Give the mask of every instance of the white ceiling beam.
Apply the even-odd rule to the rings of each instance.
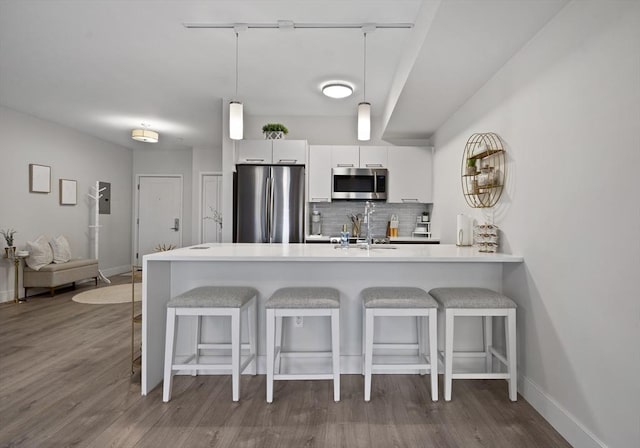
[[[407,45],[403,53],[394,75],[382,116],[382,130],[381,134],[383,137],[390,119],[403,90],[408,78],[419,55],[441,3],[441,0],[424,2],[418,13],[412,32],[407,41]]]

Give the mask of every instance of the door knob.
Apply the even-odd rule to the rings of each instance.
[[[173,227],[169,229],[176,231],[176,233],[179,229],[179,218],[175,218],[174,223],[174,227]]]

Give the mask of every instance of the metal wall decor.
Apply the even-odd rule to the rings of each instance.
[[[506,168],[504,146],[499,136],[494,133],[475,133],[467,141],[462,158],[461,177],[463,195],[468,205],[473,208],[486,208],[495,206],[502,194],[505,182]]]

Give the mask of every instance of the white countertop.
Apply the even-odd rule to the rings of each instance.
[[[394,244],[373,246],[370,250],[361,249],[351,245],[349,249],[336,248],[330,244],[281,244],[225,243],[219,244],[209,243],[146,255],[143,260],[150,261],[259,261],[292,262],[453,262],[503,263],[508,262],[523,262],[523,257],[499,253],[488,254],[479,252],[476,247],[458,247],[454,245],[420,245]]]

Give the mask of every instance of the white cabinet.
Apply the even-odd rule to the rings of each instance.
[[[388,166],[388,148],[385,146],[360,146],[359,151],[359,164],[360,168],[382,168]]]
[[[388,197],[387,202],[392,203],[406,203],[410,202],[423,203],[432,203],[432,148],[428,147],[398,147],[388,147]]]
[[[272,163],[275,164],[302,165],[306,164],[307,140],[270,140],[273,142]]]
[[[237,164],[272,164],[272,140],[240,140],[238,143],[238,155]]]
[[[331,202],[331,179],[332,157],[332,146],[312,145],[309,148],[309,160],[307,172],[308,186],[308,202]]]
[[[387,146],[357,146],[337,145],[331,146],[332,158],[332,168],[378,168],[387,166]]]
[[[276,164],[299,165],[304,165],[306,161],[306,148],[307,144],[306,140],[240,140],[238,144],[238,164]]]
[[[338,145],[336,146],[331,146],[331,168],[359,168],[359,146],[354,146]]]

